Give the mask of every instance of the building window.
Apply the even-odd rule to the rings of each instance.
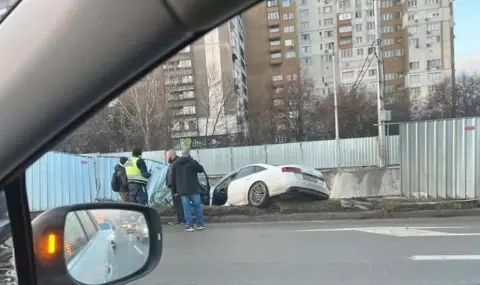
[[[328,30],[330,31],[325,31],[325,37],[327,37],[328,38],[333,37],[333,30]]]
[[[277,7],[278,5],[278,1],[276,0],[270,0],[268,1],[267,2],[267,7]]]
[[[197,125],[196,121],[188,121],[188,129],[191,130],[196,130],[197,126]]]
[[[440,42],[440,36],[434,36],[432,37],[427,37],[427,43],[430,44],[435,44]]]
[[[339,14],[339,20],[350,20],[352,18],[351,15],[352,17],[351,13],[343,13]]]
[[[414,88],[409,88],[409,94],[412,96],[420,96],[421,90],[421,88],[419,87],[412,87]]]
[[[361,44],[363,42],[363,38],[361,37],[356,37],[355,40],[356,45],[357,44]]]
[[[294,51],[287,51],[289,52],[285,52],[285,58],[289,59],[291,58],[295,58],[296,56],[296,52]]]
[[[383,52],[384,59],[385,58],[398,57],[403,55],[403,49],[400,49],[396,50],[388,50]]]
[[[275,20],[279,19],[279,13],[277,12],[269,12],[267,16],[268,20]]]
[[[281,87],[276,87],[278,88],[274,88],[274,90],[273,90],[275,94],[277,94],[282,93],[284,89]],[[283,80],[283,76],[282,78],[279,80]],[[279,81],[277,80],[272,80],[275,81]]]
[[[283,75],[276,75],[272,76],[272,81],[282,81],[283,79]]]
[[[412,27],[408,27],[408,31],[409,35],[412,35],[418,32],[418,26],[410,26]]]
[[[419,48],[419,38],[413,38],[409,39],[409,46],[413,48]]]
[[[363,27],[363,24],[355,24],[355,31],[357,32],[361,32]]]
[[[352,32],[352,26],[350,25],[346,26],[340,26],[339,31],[340,33],[351,32]]]
[[[428,14],[427,12],[427,17],[428,19],[432,19],[439,18],[440,17],[440,13],[438,12],[430,12]]]
[[[364,53],[364,49],[362,48],[357,48],[357,56],[363,56]]]
[[[409,69],[414,70],[419,69],[420,64],[419,61],[415,61],[417,62],[410,62],[409,65]]]
[[[300,0],[300,5],[307,5],[307,0]]]
[[[339,8],[350,8],[351,6],[351,0],[339,0],[338,2]]]
[[[439,0],[425,0],[425,4],[428,5],[435,5],[439,4]]]
[[[285,45],[285,46],[289,47],[293,46],[293,40],[291,39],[287,39],[287,41],[286,39],[284,43]]]
[[[349,79],[353,79],[354,77],[354,71],[349,71],[345,72],[342,72],[342,79],[346,80]]]
[[[280,28],[278,27],[270,27],[269,29],[269,33],[276,33],[280,32]]]
[[[292,0],[282,0],[282,6],[285,7],[290,7],[292,2]]]
[[[440,30],[441,26],[441,23],[439,22],[435,23],[431,23],[427,24],[427,31],[433,31]]]
[[[340,45],[353,44],[353,42],[352,38],[341,38],[339,43]]]
[[[369,69],[368,72],[368,76],[372,77],[375,76],[376,76],[376,71],[378,70],[374,69]]]
[[[382,0],[384,1],[380,1],[381,7],[381,8],[385,8],[392,7],[393,5],[393,0]]]
[[[409,8],[414,8],[418,6],[417,1],[418,0],[408,0],[407,4]]]
[[[306,33],[302,33],[304,34],[301,34],[301,39],[302,41],[306,41],[306,42],[310,41],[310,34]]]
[[[270,41],[270,46],[276,46],[280,45],[280,41],[278,40],[274,40],[276,41]]]
[[[387,25],[389,26],[383,26],[382,25],[381,30],[383,34],[387,33],[391,33],[394,32],[394,27],[391,25]]]
[[[312,60],[311,61],[311,57],[307,56],[308,57],[304,57],[302,58],[302,62],[304,65],[308,65],[311,64]]]
[[[284,33],[289,33],[294,32],[294,26],[292,25],[287,25],[289,26],[284,26]]]
[[[282,54],[278,52],[274,53],[271,53],[271,58],[273,59],[277,58],[281,58]]]
[[[375,23],[373,22],[367,22],[367,30],[373,30],[375,27]]]
[[[394,39],[390,38],[386,38],[382,40],[382,45],[384,46],[393,45],[394,43]]]
[[[440,67],[442,63],[441,59],[434,59],[432,60],[427,60],[427,68],[436,68]]]
[[[329,49],[330,50],[334,48],[334,44],[332,41],[331,43],[327,43],[326,45],[326,49]]]
[[[301,47],[302,53],[306,54],[304,53],[310,53],[311,51],[311,47],[309,46],[305,46]]]
[[[441,72],[436,72],[434,73],[428,73],[427,78],[427,80],[431,82],[432,81],[438,81],[442,79],[442,77],[443,77]]]
[[[356,13],[355,11],[355,18],[358,19],[362,18],[362,12],[361,11],[357,11]]]
[[[415,83],[420,81],[420,75],[418,74],[411,74],[409,77],[409,82],[411,83]]]
[[[300,16],[303,17],[308,17],[308,10],[306,9],[302,10],[300,10]]]
[[[341,57],[344,58],[351,58],[353,55],[353,49],[341,49]]]
[[[283,14],[283,20],[293,20],[294,18],[294,13],[287,13]]]
[[[331,13],[332,11],[332,6],[327,6],[323,7],[323,13]]]
[[[333,18],[326,18],[328,19],[324,19],[324,23],[325,27],[327,25],[333,25]]]
[[[368,10],[368,16],[370,17],[374,17],[375,15],[374,10]]]
[[[375,35],[367,35],[367,41],[369,44],[374,42],[372,41],[375,41]]]
[[[303,30],[307,30],[309,27],[309,22],[301,22],[300,24],[300,28]]]

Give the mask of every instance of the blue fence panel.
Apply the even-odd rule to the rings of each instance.
[[[30,210],[33,212],[38,211],[43,211],[52,208],[72,204],[92,202],[95,196],[95,187],[94,158],[56,152],[49,152],[43,156],[27,169],[26,174],[26,184]]]

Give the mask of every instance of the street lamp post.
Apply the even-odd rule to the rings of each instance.
[[[333,88],[334,102],[334,106],[335,138],[336,150],[337,164],[339,169],[341,165],[341,161],[340,156],[341,156],[340,147],[339,127],[338,108],[338,99],[337,88],[336,75],[337,71],[336,64],[336,55],[334,47],[332,52],[331,52],[327,50],[324,52],[327,54],[332,55],[332,61],[333,69],[332,67],[333,75]]]

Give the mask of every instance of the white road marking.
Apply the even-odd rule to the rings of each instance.
[[[480,260],[480,255],[417,255],[409,257],[410,260],[417,261],[451,261]]]
[[[142,251],[135,245],[133,245],[133,247],[140,255],[144,255],[143,251]]]
[[[455,229],[466,228],[464,227],[362,227],[355,228],[343,228],[321,229],[301,230],[297,230],[293,232],[323,232],[346,231],[356,231],[368,233],[400,237],[429,237],[436,236],[434,237],[445,236],[480,236],[480,233],[452,233],[437,231],[429,230],[432,229]]]

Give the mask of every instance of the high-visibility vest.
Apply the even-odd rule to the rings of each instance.
[[[132,182],[136,183],[147,184],[148,183],[148,179],[142,176],[142,172],[141,171],[137,166],[138,157],[130,157],[125,164],[125,169],[127,177],[129,183]]]

